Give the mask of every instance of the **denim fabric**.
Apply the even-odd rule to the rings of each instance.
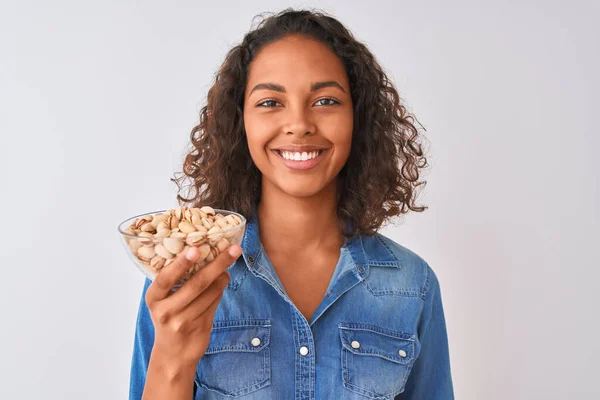
[[[346,239],[326,294],[308,322],[289,298],[260,242],[257,220],[249,220],[242,244],[243,254],[229,269],[231,280],[216,312],[209,347],[197,366],[194,399],[295,400],[329,399],[342,400],[454,400],[446,327],[439,282],[432,268],[418,255],[381,234]],[[141,399],[155,331],[143,297],[151,281],[147,279],[143,288],[136,328],[130,380],[130,399]]]

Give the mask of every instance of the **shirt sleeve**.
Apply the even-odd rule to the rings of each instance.
[[[133,351],[130,374],[130,379],[129,400],[141,400],[145,386],[147,371],[154,342],[155,333],[153,324],[149,310],[145,301],[145,296],[148,288],[152,282],[150,279],[146,278],[141,296],[136,323]],[[194,385],[193,398],[196,399],[199,393],[195,380]]]
[[[145,297],[147,290],[151,283],[150,279],[146,278],[142,293],[137,316],[132,359],[131,363],[129,400],[141,400],[145,384],[147,370],[154,341],[154,328],[148,308],[145,301]]]
[[[447,333],[440,287],[438,279],[431,267],[427,264],[428,281],[424,307],[421,322],[418,328],[418,334],[421,345],[421,350],[414,364],[405,386],[405,391],[396,397],[395,400],[453,400],[454,398]]]

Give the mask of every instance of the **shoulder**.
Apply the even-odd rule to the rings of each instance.
[[[382,278],[389,279],[391,284],[397,284],[403,294],[418,296],[424,299],[429,291],[438,284],[437,276],[426,260],[421,256],[411,249],[380,233],[376,233],[371,236],[363,236],[362,241],[363,247],[369,266],[375,267],[373,271],[374,275],[382,275]]]

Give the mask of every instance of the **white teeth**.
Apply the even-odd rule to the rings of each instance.
[[[307,152],[301,152],[303,153],[298,152],[280,151],[280,153],[285,159],[299,161],[306,161],[306,160],[315,158],[319,155],[319,151]]]

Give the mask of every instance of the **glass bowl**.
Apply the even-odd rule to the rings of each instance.
[[[133,262],[149,279],[153,280],[161,270],[175,260],[177,255],[191,246],[199,247],[200,257],[196,262],[175,285],[172,290],[178,289],[196,272],[211,261],[219,254],[224,251],[232,244],[241,244],[244,235],[246,224],[246,218],[240,214],[231,211],[207,207],[197,208],[190,208],[181,206],[174,209],[157,211],[141,214],[127,219],[118,225],[121,241],[129,257]]]

